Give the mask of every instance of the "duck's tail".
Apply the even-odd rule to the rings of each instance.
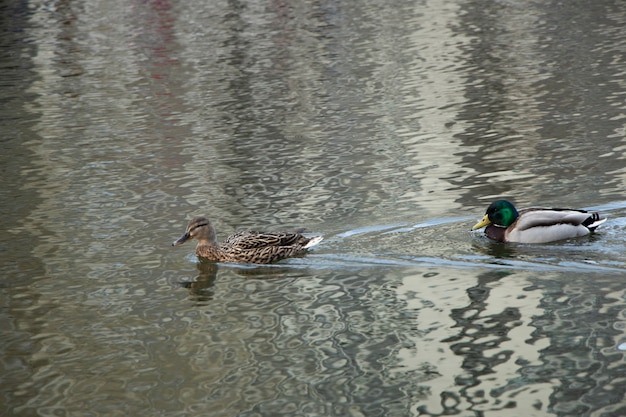
[[[323,239],[323,237],[321,236],[318,236],[311,238],[308,243],[303,247],[306,249],[308,249],[320,243]]]
[[[593,213],[593,215],[586,220],[583,224],[587,228],[592,231],[607,220],[607,218],[600,218],[599,214],[597,213]]]

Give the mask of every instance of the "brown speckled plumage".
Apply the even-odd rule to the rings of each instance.
[[[307,252],[309,248],[317,244],[322,240],[321,236],[308,238],[297,232],[266,232],[248,231],[240,232],[228,237],[223,243],[217,243],[215,231],[209,220],[204,217],[196,217],[190,221],[183,236],[174,242],[173,247],[193,238],[197,239],[196,254],[200,257],[210,261],[219,262],[239,262],[244,263],[267,264],[289,257],[301,255]]]

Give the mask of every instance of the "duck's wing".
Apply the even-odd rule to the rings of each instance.
[[[305,246],[310,240],[299,233],[287,232],[268,232],[247,231],[237,233],[229,237],[223,242],[222,247],[235,247],[244,250],[248,250],[269,247],[301,246]]]
[[[543,227],[561,225],[595,227],[607,219],[600,219],[598,214],[583,210],[552,208],[528,208],[519,211],[519,216],[515,224],[515,228],[521,231],[536,227]]]
[[[300,245],[293,245],[289,246],[268,246],[246,249],[244,249],[238,246],[224,248],[222,252],[227,261],[258,264],[267,264],[291,257],[305,254],[308,250]]]

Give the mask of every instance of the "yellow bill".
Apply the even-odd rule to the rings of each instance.
[[[481,221],[476,224],[472,227],[472,230],[476,230],[484,227],[490,224],[491,224],[491,222],[488,217],[488,215],[485,215]]]

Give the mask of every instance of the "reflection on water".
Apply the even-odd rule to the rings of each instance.
[[[612,0],[589,3],[489,3],[467,0],[436,3],[401,1],[391,7],[380,2],[238,1],[209,5],[199,1],[60,1],[37,3],[11,0],[0,6],[2,72],[0,111],[2,217],[0,304],[0,400],[3,415],[193,415],[232,416],[320,415],[390,416],[407,415],[556,416],[626,414],[624,394],[625,293],[623,287],[626,218],[624,156],[624,9]],[[265,267],[199,263],[191,252],[171,251],[170,240],[193,214],[211,216],[222,236],[244,228],[283,229],[303,226],[326,237],[309,255]],[[494,197],[508,197],[521,207],[532,204],[595,208],[610,218],[593,236],[545,245],[496,245],[469,229]]]
[[[540,305],[544,310],[543,314],[533,318],[532,325],[537,328],[529,342],[533,344],[546,337],[551,343],[541,351],[541,363],[527,367],[525,374],[528,381],[534,383],[544,383],[557,380],[561,388],[550,396],[558,413],[583,415],[596,410],[599,404],[605,405],[602,411],[615,415],[622,414],[625,410],[622,395],[615,392],[615,378],[619,378],[615,372],[624,372],[623,356],[615,350],[614,340],[623,336],[622,325],[618,321],[623,311],[622,304],[625,295],[623,290],[610,290],[605,293],[591,293],[591,288],[598,287],[608,289],[612,285],[601,280],[592,284],[576,280],[565,284],[559,288],[550,283],[537,280],[533,289],[540,290],[544,294]]]
[[[188,289],[191,297],[198,303],[206,302],[212,300],[214,296],[213,286],[214,286],[217,275],[218,268],[217,264],[209,262],[199,262],[198,264],[199,275],[193,280],[180,282],[181,287]]]

